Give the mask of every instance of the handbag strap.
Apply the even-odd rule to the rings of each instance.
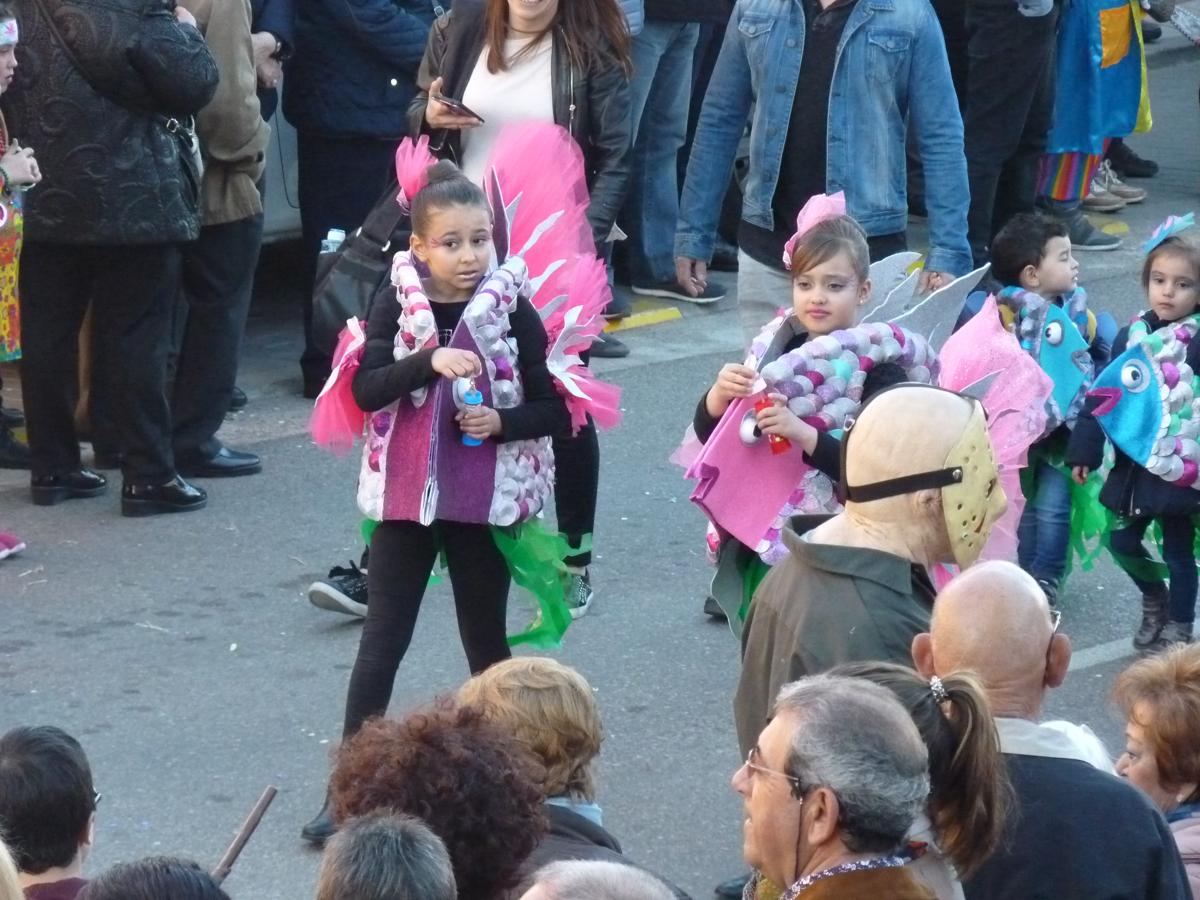
[[[398,181],[393,180],[382,196],[372,208],[359,229],[359,234],[380,247],[386,247],[390,242],[394,231],[405,214],[396,198],[399,191]]]

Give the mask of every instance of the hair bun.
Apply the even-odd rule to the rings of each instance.
[[[456,164],[449,160],[439,160],[427,170],[427,185],[431,185],[460,179],[467,180],[466,176]]]

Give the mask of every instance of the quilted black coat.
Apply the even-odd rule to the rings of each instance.
[[[450,6],[449,0],[296,0],[295,52],[285,65],[283,88],[283,113],[297,131],[317,133],[327,137],[379,138],[398,141],[406,135],[406,110],[414,94],[417,74],[432,22]]]
[[[217,68],[198,30],[177,23],[170,0],[22,0],[17,9],[21,34],[16,79],[2,100],[11,133],[35,150],[44,181],[26,195],[25,240],[77,244],[146,244],[192,240],[199,234],[199,183],[176,137],[167,131],[166,120],[194,115],[212,99],[218,80]]]

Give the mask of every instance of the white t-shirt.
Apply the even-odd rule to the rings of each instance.
[[[461,166],[467,177],[477,184],[482,184],[484,171],[499,133],[505,126],[516,123],[533,121],[553,123],[552,63],[553,41],[548,36],[533,49],[523,55],[505,71],[490,73],[487,66],[488,47],[482,49],[461,101],[485,120],[484,124],[461,131]],[[504,57],[510,61],[532,39],[525,37],[507,38],[504,47]]]

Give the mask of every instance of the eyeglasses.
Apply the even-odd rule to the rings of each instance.
[[[1052,624],[1052,636],[1058,633],[1062,618],[1062,612],[1057,609],[1050,609],[1050,616]]]
[[[93,790],[93,809],[97,809],[103,797],[103,795],[99,791]]]
[[[752,747],[749,752],[744,763],[744,766],[754,772],[766,775],[775,775],[783,778],[790,782],[799,790],[801,786],[800,779],[794,776],[791,776],[784,772],[767,768],[758,763],[759,752],[757,747]]]

